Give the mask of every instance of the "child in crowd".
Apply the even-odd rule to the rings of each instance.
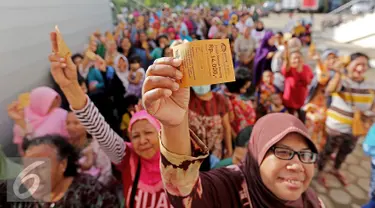
[[[244,95],[247,91],[251,84],[250,79],[250,72],[245,68],[239,68],[236,72],[235,79],[236,77],[236,81],[227,83],[225,84],[227,89],[226,90],[225,95],[228,97],[233,108],[233,116],[234,117],[230,118],[233,132],[236,135],[243,129],[248,126],[254,124],[256,119],[256,113],[255,109],[251,100],[244,100],[241,95]]]
[[[79,76],[78,77],[78,81],[81,88],[84,93],[87,94],[88,92],[87,84],[85,79],[83,77]]]
[[[106,66],[105,62],[101,57],[97,55],[96,58],[94,66],[89,69],[89,72],[87,77],[88,87],[90,94],[104,91],[105,87],[105,79],[102,74],[101,72],[106,72]]]
[[[262,79],[261,83],[258,89],[257,95],[258,99],[257,103],[264,106],[264,107],[269,108],[271,104],[271,96],[276,93],[277,93],[277,89],[273,84],[273,75],[272,71],[269,71],[267,70],[263,72]]]
[[[305,110],[306,116],[306,124],[309,134],[314,142],[318,149],[318,150],[322,150],[325,144],[326,139],[325,128],[326,112],[326,108],[312,103],[309,103],[303,107],[304,112]]]
[[[128,132],[128,128],[132,115],[134,112],[136,107],[140,100],[137,96],[133,95],[129,95],[125,97],[124,104],[125,112],[122,116],[122,119],[120,128],[124,135],[123,135],[126,140],[129,138]]]
[[[134,95],[138,97],[139,98],[141,97],[142,89],[143,82],[145,77],[145,71],[141,66],[141,58],[138,56],[132,56],[129,61],[130,65],[130,72],[128,76],[129,86],[127,92],[128,95]]]
[[[270,104],[268,109],[268,113],[286,113],[287,111],[286,107],[283,105],[282,101],[281,94],[277,93],[275,93],[270,96]]]

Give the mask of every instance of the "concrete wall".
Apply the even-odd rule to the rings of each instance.
[[[49,32],[53,30],[55,25],[58,25],[66,41],[72,52],[83,51],[85,45],[90,34],[99,28],[103,32],[112,28],[112,19],[111,10],[109,6],[109,0],[1,0],[0,9],[0,135],[0,143],[4,150],[9,155],[15,155],[14,148],[12,144],[12,123],[8,118],[6,109],[8,104],[15,100],[19,93],[29,91],[36,86],[47,85],[51,84],[49,69],[49,64],[47,58],[51,50],[49,39]]]

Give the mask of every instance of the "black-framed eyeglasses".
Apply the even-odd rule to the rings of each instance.
[[[269,149],[274,153],[274,154],[276,157],[282,160],[292,160],[297,153],[299,159],[302,163],[309,164],[314,163],[316,162],[318,157],[317,153],[312,152],[308,150],[296,151],[293,150],[288,148],[274,146]]]

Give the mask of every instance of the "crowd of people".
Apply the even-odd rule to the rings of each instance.
[[[340,57],[337,49],[327,49],[320,54],[311,40],[311,23],[292,21],[287,24],[285,31],[274,32],[267,29],[254,11],[231,9],[214,11],[207,8],[187,9],[177,14],[166,6],[157,12],[135,11],[116,26],[114,31],[95,31],[88,39],[88,46],[83,52],[67,57],[60,57],[55,31],[51,33],[52,52],[49,57],[52,76],[56,83],[55,89],[43,85],[30,91],[28,106],[22,106],[19,100],[14,102],[8,108],[9,117],[15,122],[13,143],[18,146],[19,155],[25,158],[45,157],[51,160],[50,175],[41,174],[41,185],[33,195],[34,202],[3,203],[10,207],[241,207],[263,208],[268,207],[325,207],[322,201],[309,186],[317,166],[317,181],[327,188],[327,173],[332,174],[345,186],[349,184],[339,168],[355,147],[359,138],[368,134],[364,143],[364,151],[375,158],[375,127],[370,129],[375,112],[374,99],[375,84],[366,79],[364,75],[369,67],[367,54],[354,53],[349,57]],[[173,57],[173,46],[187,42],[208,39],[229,39],[235,68],[235,82],[180,88],[176,81],[181,79],[183,75],[178,69],[182,61]],[[371,207],[375,200],[375,173],[369,190],[371,199],[367,206]],[[11,174],[1,172],[17,168],[17,164],[7,161],[7,167],[0,169],[0,173],[9,179]],[[329,159],[334,159],[334,167],[324,170]],[[315,60],[316,68],[306,64],[306,60]],[[308,54],[302,53],[302,48],[309,46]]]

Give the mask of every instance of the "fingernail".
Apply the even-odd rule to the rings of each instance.
[[[62,63],[61,65],[64,69],[67,65],[65,63]]]
[[[172,87],[174,91],[178,90],[179,88],[179,84],[177,83],[173,83],[173,86]]]
[[[173,59],[173,63],[177,65],[180,65],[182,62],[182,60],[180,59]]]
[[[172,91],[168,90],[165,90],[164,93],[165,97],[168,97],[172,95]]]
[[[64,58],[60,58],[60,62],[62,62],[66,60]]]
[[[177,70],[176,71],[176,79],[180,79],[178,80],[182,79],[183,75],[181,71]]]

